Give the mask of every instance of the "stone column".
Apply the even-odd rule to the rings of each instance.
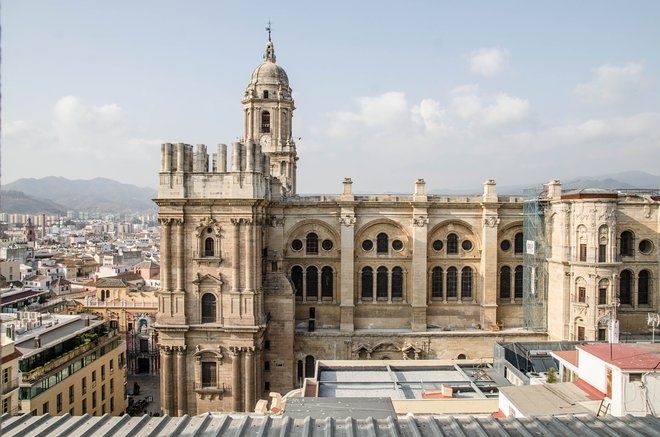
[[[176,272],[177,279],[176,290],[178,292],[183,292],[185,289],[185,254],[184,223],[183,219],[176,219],[177,230],[176,228],[177,236],[177,249]]]
[[[356,218],[354,212],[354,206],[351,204],[341,207],[340,228],[340,257],[339,286],[338,290],[339,294],[340,310],[340,330],[350,332],[354,330],[354,301],[355,287],[354,280],[355,276],[354,269],[354,259],[355,251],[354,246]],[[353,197],[351,189],[352,183],[349,179],[344,179],[344,193],[341,200],[352,200]]]
[[[242,398],[241,363],[241,349],[238,347],[231,347],[229,349],[232,360],[232,410],[235,412],[239,412],[243,411]]]
[[[415,207],[413,211],[412,234],[413,239],[412,274],[412,314],[411,329],[414,331],[426,331],[427,327],[427,303],[428,299],[427,274],[427,245],[428,223],[429,221],[426,208]]]
[[[481,304],[481,313],[480,322],[483,329],[489,329],[497,323],[497,281],[498,271],[497,267],[498,245],[498,227],[500,220],[498,216],[498,199],[496,191],[496,184],[494,180],[485,180],[484,185],[484,192],[482,198],[482,246],[480,268],[480,272],[481,279],[479,287],[473,287],[473,300]],[[512,268],[512,279],[515,284],[515,268]],[[474,293],[480,291],[480,296],[474,296]],[[461,274],[459,270],[459,281],[461,281]]]
[[[250,218],[245,221],[245,241],[246,245],[245,266],[246,266],[245,273],[245,291],[249,293],[254,292],[254,223]]]
[[[176,352],[177,370],[176,374],[177,396],[177,415],[182,416],[188,413],[187,408],[187,383],[188,381],[186,369],[186,346],[184,345],[176,348]]]
[[[241,219],[231,219],[231,223],[233,224],[232,241],[232,249],[233,249],[231,265],[232,267],[232,275],[231,280],[232,288],[231,292],[239,292],[240,282],[240,227]]]
[[[247,347],[245,351],[245,402],[244,411],[249,412],[253,411],[256,403],[255,398],[255,347]]]
[[[172,382],[173,380],[173,371],[172,348],[168,346],[161,346],[161,382],[161,408],[164,415],[174,415],[173,406],[173,394],[172,390],[173,386]]]

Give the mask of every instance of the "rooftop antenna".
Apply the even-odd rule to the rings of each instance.
[[[271,41],[271,30],[272,30],[271,26],[271,22],[269,19],[266,29],[268,33],[268,40]]]

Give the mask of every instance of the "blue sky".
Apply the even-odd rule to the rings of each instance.
[[[416,178],[425,177],[429,189],[478,188],[485,178],[495,178],[500,186],[636,170],[657,174],[660,161],[660,1],[501,1],[497,2],[391,1],[276,2],[164,1],[5,0],[2,4],[2,183],[24,177],[61,176],[84,179],[102,176],[142,186],[157,186],[160,142],[230,143],[242,134],[241,99],[252,70],[260,63],[267,36],[264,26],[271,19],[277,60],[287,70],[296,102],[293,133],[298,138],[299,192],[340,192],[343,177],[353,177],[355,191],[412,191]]]

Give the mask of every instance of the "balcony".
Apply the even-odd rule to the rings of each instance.
[[[2,395],[5,395],[19,387],[18,378],[14,378],[7,382],[3,382],[2,387]]]
[[[149,302],[125,300],[115,300],[105,301],[93,300],[85,301],[83,306],[89,308],[158,308],[158,302]]]
[[[81,356],[92,350],[105,345],[120,338],[115,331],[111,331],[86,343],[84,343],[52,360],[49,361],[42,366],[39,366],[29,371],[23,372],[23,382],[34,383],[55,369],[68,363],[76,358],[76,357]]]

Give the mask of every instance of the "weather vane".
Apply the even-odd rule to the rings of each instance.
[[[269,19],[266,29],[268,31],[269,41],[271,41],[271,22]]]

